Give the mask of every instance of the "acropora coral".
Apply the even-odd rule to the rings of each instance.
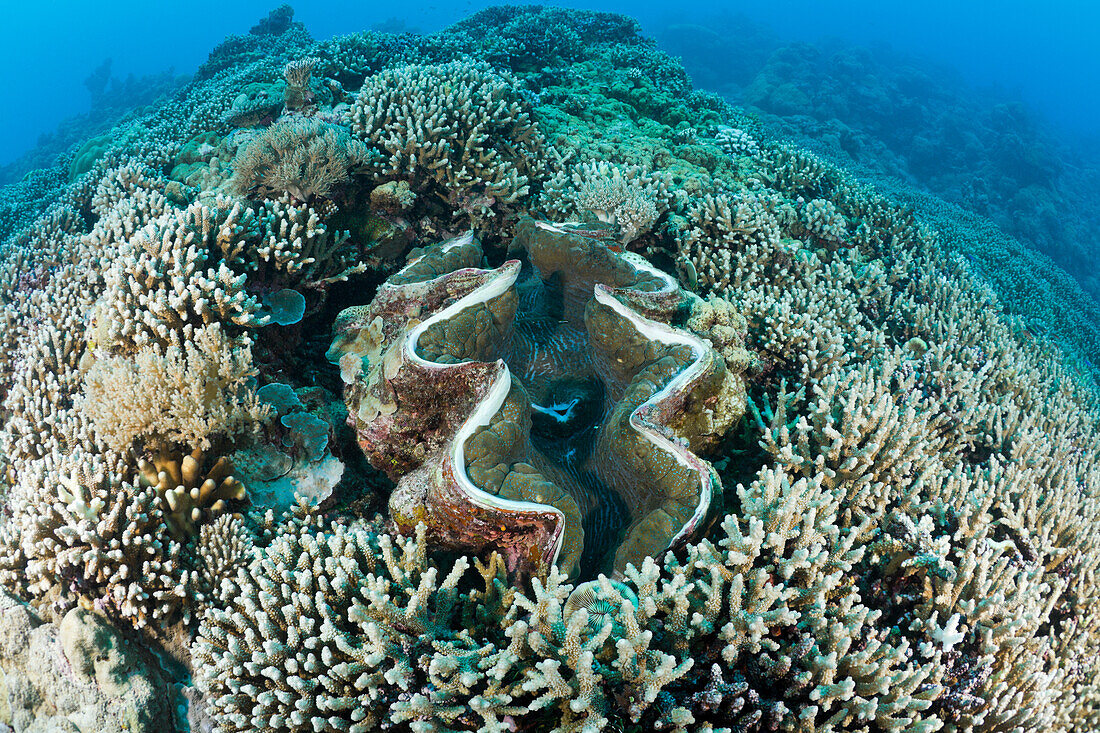
[[[1100,728],[1100,524],[1100,397],[1091,371],[1049,336],[1072,325],[1062,295],[1085,298],[1054,266],[1018,249],[973,245],[974,225],[941,206],[898,204],[703,92],[625,16],[531,6],[490,8],[436,35],[357,33],[316,43],[285,5],[247,33],[224,41],[180,94],[5,192],[23,211],[0,209],[0,584],[0,725],[19,731],[845,731],[1070,731]],[[1010,299],[1035,301],[1028,321],[1005,306]]]

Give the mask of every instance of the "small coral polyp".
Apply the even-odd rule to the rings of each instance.
[[[406,534],[425,522],[430,540],[439,547],[470,552],[500,551],[512,573],[527,574],[558,565],[564,572],[583,577],[606,571],[619,577],[626,567],[697,535],[711,520],[722,488],[714,469],[700,456],[742,415],[743,403],[730,405],[732,374],[709,342],[679,327],[703,301],[679,288],[675,280],[634,254],[614,252],[601,241],[569,225],[556,225],[525,218],[518,226],[511,250],[526,253],[526,262],[511,259],[494,269],[481,269],[483,251],[472,233],[413,252],[406,267],[382,285],[372,303],[341,312],[328,358],[341,367],[350,422],[368,459],[397,482],[389,507],[396,526]]]

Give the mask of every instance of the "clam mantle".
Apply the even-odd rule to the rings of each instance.
[[[599,236],[576,227],[526,219],[519,224],[511,249],[526,256],[482,270],[483,251],[472,233],[413,252],[407,265],[380,287],[371,304],[350,308],[339,315],[328,359],[341,367],[350,422],[369,461],[397,482],[389,504],[393,522],[404,533],[423,521],[437,546],[470,552],[499,551],[513,573],[534,573],[555,563],[572,575],[615,574],[699,533],[713,517],[722,487],[712,466],[697,454],[711,449],[744,410],[744,386],[706,339],[680,326],[707,303],[680,289],[675,280],[635,254],[612,251]]]

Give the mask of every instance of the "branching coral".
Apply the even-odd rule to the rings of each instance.
[[[209,467],[204,467],[205,452],[201,449],[196,449],[188,455],[178,457],[162,452],[150,461],[139,460],[142,485],[155,487],[166,512],[168,525],[174,538],[184,543],[195,534],[197,523],[220,515],[227,510],[227,502],[244,500],[247,494],[244,485],[232,476],[229,462],[223,455]]]
[[[693,202],[688,211],[687,221],[678,234],[678,265],[683,279],[703,292],[721,293],[732,278],[744,276],[736,265],[738,256],[752,260],[760,265],[771,263],[780,269],[790,262],[790,245],[783,242],[777,215],[778,200],[773,196],[744,192],[738,195],[709,194]]]
[[[246,277],[233,271],[225,262],[214,263],[208,246],[231,235],[231,226],[217,227],[216,212],[200,204],[193,204],[181,212],[169,209],[137,231],[99,234],[94,241],[96,246],[106,248],[113,237],[122,240],[103,274],[104,287],[92,314],[91,341],[100,348],[128,350],[154,343],[164,343],[186,326],[199,327],[224,321],[239,325],[251,325],[259,323],[259,301],[245,291]]]
[[[82,406],[95,424],[97,435],[116,450],[125,450],[138,439],[149,449],[160,449],[178,444],[205,449],[218,437],[235,437],[253,430],[266,416],[266,411],[256,398],[249,383],[254,374],[249,341],[229,338],[217,324],[195,330],[185,326],[182,336],[170,335],[168,346],[147,346],[132,356],[106,356],[95,360],[86,375]]]
[[[196,600],[201,604],[226,604],[227,600],[222,593],[223,580],[235,578],[239,568],[246,567],[252,562],[255,545],[254,537],[238,514],[223,514],[216,519],[201,526],[195,552],[199,559],[197,572],[192,573],[190,591],[196,594]]]
[[[638,166],[613,164],[605,161],[593,161],[574,165],[567,175],[565,171],[559,172],[547,183],[543,198],[550,210],[565,216],[587,215],[617,228],[620,241],[624,245],[649,232],[661,215],[667,211],[674,197],[669,177],[647,172]]]
[[[844,218],[830,201],[823,199],[815,199],[805,203],[801,198],[796,201],[801,206],[801,221],[807,235],[814,237],[831,246],[837,246],[845,243],[848,235],[847,228],[847,223]]]
[[[483,659],[472,640],[446,630],[458,613],[475,609],[454,587],[468,566],[464,560],[440,583],[435,569],[427,569],[423,544],[411,540],[397,548],[388,537],[380,538],[365,527],[337,528],[331,535],[287,534],[276,540],[250,572],[238,569],[227,609],[210,608],[201,623],[193,654],[201,661],[199,685],[215,704],[212,713],[222,731],[253,731],[256,724],[297,727],[310,725],[345,731],[367,731],[389,722],[392,707],[429,707],[428,701],[417,702],[427,673],[437,679],[455,675],[453,663],[465,657],[469,666]],[[432,643],[463,655],[442,668],[439,662],[429,664]],[[456,705],[444,706],[446,720],[463,712]],[[435,652],[441,661],[449,658],[446,652]],[[429,654],[429,660],[418,660],[420,654]],[[341,670],[334,678],[328,670]]]
[[[514,76],[492,72],[486,65],[464,61],[439,65],[405,66],[387,70],[367,78],[354,104],[352,130],[383,158],[372,167],[376,174],[392,179],[406,179],[415,193],[431,192],[451,209],[463,209],[476,223],[506,208],[512,208],[529,192],[531,179],[546,154],[546,145],[528,110],[527,102]]]
[[[53,491],[17,500],[12,508],[18,536],[9,537],[4,554],[2,578],[11,587],[26,586],[31,594],[44,594],[56,585],[70,586],[89,601],[99,601],[138,627],[155,622],[165,622],[178,612],[189,615],[187,585],[189,574],[180,543],[165,536],[166,519],[155,490],[117,478],[112,467],[90,457],[78,455],[48,467]],[[46,479],[41,474],[28,480]]]
[[[663,568],[649,559],[618,588],[602,577],[591,601],[574,604],[563,574],[553,571],[527,594],[506,588],[502,563],[477,564],[486,586],[478,590],[465,557],[448,569],[435,566],[427,556],[423,529],[400,545],[367,527],[337,528],[323,535],[286,535],[274,543],[252,572],[238,571],[226,610],[211,608],[202,621],[194,653],[203,663],[200,685],[212,696],[222,730],[246,730],[253,720],[284,720],[295,726],[314,716],[335,729],[365,730],[391,721],[453,726],[459,718],[495,731],[506,719],[535,722],[544,711],[554,711],[560,730],[604,730],[614,719],[667,727],[670,721],[723,723],[739,719],[767,727],[815,718],[838,725],[869,716],[890,727],[914,722],[938,694],[931,663],[916,661],[904,642],[898,647],[870,631],[877,615],[860,605],[854,587],[840,583],[842,573],[864,554],[858,544],[866,529],[841,534],[838,549],[811,528],[836,515],[837,500],[819,485],[775,474],[742,494],[745,505],[769,521],[727,519],[720,548],[707,542],[690,547],[686,566],[669,557]],[[742,705],[721,706],[705,695],[684,693],[716,685],[713,665],[738,665],[755,659],[739,686]],[[347,671],[325,684],[316,663],[326,657],[326,668]],[[503,629],[485,621],[502,618]],[[893,678],[885,693],[880,680]]]
[[[288,194],[300,202],[310,202],[331,197],[336,189],[347,181],[351,175],[368,164],[369,150],[364,144],[350,135],[346,128],[314,118],[288,118],[277,121],[249,142],[234,161],[234,187],[242,195]]]
[[[611,626],[583,641],[589,611],[580,609],[565,624],[561,606],[570,589],[559,572],[535,587],[533,600],[524,599],[503,583],[503,567],[498,557],[486,564],[476,562],[477,575],[463,557],[445,574],[428,563],[423,531],[396,546],[391,538],[359,525],[323,535],[287,535],[275,542],[251,572],[237,572],[228,610],[210,609],[202,621],[193,652],[204,662],[199,684],[216,704],[214,716],[224,731],[251,730],[254,721],[279,721],[292,726],[317,724],[339,730],[364,731],[393,723],[412,722],[416,727],[479,723],[487,730],[503,730],[507,720],[537,719],[538,710],[555,709],[564,714],[561,730],[602,729],[615,702],[610,685],[625,685],[635,696],[636,721],[663,688],[684,674],[693,664],[648,648],[653,634],[639,629],[629,601],[611,587],[623,610],[616,616],[627,636],[613,646],[608,640]],[[506,629],[480,626],[497,613],[505,618]],[[490,638],[471,637],[469,628],[490,630]],[[323,669],[342,669],[338,678]]]
[[[113,353],[134,354],[137,349],[154,344],[164,345],[187,326],[198,328],[219,322],[244,327],[262,326],[270,320],[252,287],[266,291],[289,287],[319,288],[365,269],[357,260],[357,249],[348,243],[348,233],[330,229],[321,217],[325,207],[291,203],[285,198],[250,204],[218,193],[179,211],[152,196],[152,211],[140,216],[104,201],[105,213],[84,244],[98,252],[113,249],[102,276],[104,282],[93,307],[87,337],[93,347]],[[134,231],[134,219],[148,223]],[[134,202],[123,200],[131,209]]]
[[[1058,644],[1048,633],[1070,577],[1077,583],[1091,559],[1069,572],[1065,541],[1091,543],[1078,530],[1091,532],[1057,508],[1071,504],[1087,514],[1096,500],[1094,472],[1064,458],[1082,434],[1076,415],[1096,398],[1080,390],[1036,399],[1037,385],[1060,370],[1024,348],[999,316],[991,293],[979,283],[947,279],[950,263],[910,214],[836,178],[836,171],[818,170],[809,181],[790,172],[797,168],[810,176],[812,165],[804,156],[794,156],[776,184],[794,206],[809,187],[828,193],[832,210],[851,224],[849,250],[833,253],[782,206],[778,220],[792,234],[811,237],[812,253],[794,247],[787,267],[740,249],[729,250],[731,279],[707,288],[741,304],[748,320],[749,342],[760,350],[765,370],[779,372],[761,390],[776,396],[760,408],[761,447],[778,468],[819,484],[836,500],[836,526],[843,532],[871,532],[876,539],[844,574],[860,587],[869,627],[892,629],[907,642],[904,659],[918,660],[942,691],[928,696],[922,726],[957,722],[966,726],[1037,725],[1060,714],[1055,698],[1072,683],[1065,667],[1025,664],[1016,649],[1025,646],[1034,661]],[[1019,502],[1033,508],[1025,530],[1016,510],[1005,506]],[[1024,452],[1039,467],[1040,479],[1017,460]],[[718,242],[701,246],[705,258],[721,253]],[[897,675],[890,672],[886,689],[905,689]],[[766,516],[742,501],[740,512]],[[1045,427],[1032,433],[1033,419]]]
[[[324,222],[323,213],[326,207],[295,203],[285,196],[272,200],[265,200],[254,207],[219,195],[210,211],[203,228],[210,245],[233,270],[248,275],[266,289],[297,286],[316,287],[364,271],[364,266],[357,262],[357,249],[348,242],[349,236],[346,231],[334,230]]]
[[[720,125],[715,136],[715,141],[725,154],[732,156],[751,156],[759,153],[759,144],[749,133],[741,129],[724,125]]]

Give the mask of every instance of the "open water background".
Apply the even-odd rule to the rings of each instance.
[[[723,16],[743,15],[785,40],[820,41],[830,38],[865,46],[884,45],[955,68],[966,82],[982,87],[998,86],[1007,98],[1019,98],[1033,108],[1071,143],[1097,137],[1100,126],[1100,4],[1082,1],[1042,2],[1016,0],[969,2],[934,0],[896,2],[783,0],[744,2],[697,0],[688,2],[604,0],[572,3],[568,6],[627,13],[639,19],[647,32],[657,35],[670,24],[695,23],[711,25]],[[230,33],[244,33],[278,3],[271,0],[160,2],[125,0],[92,3],[72,0],[42,3],[4,1],[4,23],[0,24],[0,84],[4,100],[0,117],[0,165],[6,164],[33,147],[40,134],[53,130],[65,117],[87,111],[91,97],[83,81],[108,57],[113,79],[171,71],[189,76],[217,43]],[[493,3],[472,1],[404,0],[399,3],[341,0],[301,0],[293,4],[297,16],[317,39],[378,26],[434,31]]]

